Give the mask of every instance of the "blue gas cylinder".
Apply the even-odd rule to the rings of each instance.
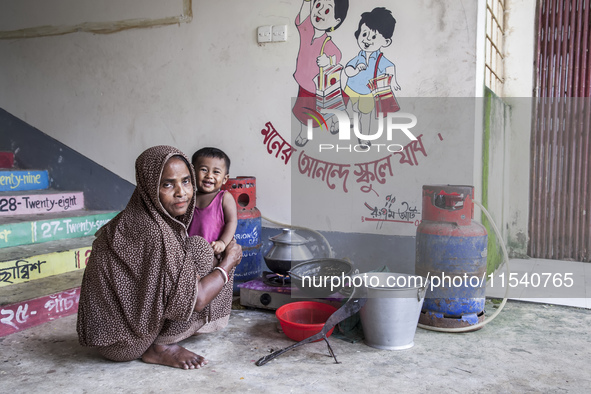
[[[243,257],[240,263],[236,268],[234,275],[234,280],[233,291],[235,295],[239,294],[239,290],[238,285],[251,280],[262,276],[262,271],[263,263],[261,233],[262,229],[262,224],[261,213],[256,207],[256,177],[238,177],[229,179],[223,187],[224,190],[228,190],[233,196],[237,205],[237,214],[238,220],[236,232],[234,237],[237,243],[242,246]]]
[[[481,224],[472,221],[474,209],[473,200],[474,187],[470,186],[444,185],[425,185],[423,189],[423,205],[422,220],[417,229],[415,274],[430,278],[430,282],[422,308],[419,323],[436,327],[456,328],[474,325],[484,320],[484,309],[486,285],[487,251],[487,231]]]

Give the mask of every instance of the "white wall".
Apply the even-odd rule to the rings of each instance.
[[[266,150],[260,130],[270,121],[279,133],[291,143],[291,99],[298,91],[293,76],[300,41],[293,22],[302,4],[298,1],[240,0],[194,1],[193,5],[193,21],[179,25],[130,30],[108,35],[77,33],[59,36],[22,39],[0,40],[0,107],[134,183],[134,159],[147,147],[157,144],[171,144],[190,154],[196,149],[206,145],[221,147],[232,159],[231,176],[257,176],[257,206],[265,216],[284,222],[291,222],[291,168]],[[352,1],[346,21],[332,36],[342,51],[344,62],[356,55],[359,49],[353,35],[361,13],[382,5],[391,10],[398,21],[392,45],[383,51],[396,65],[401,90],[398,94],[402,102],[404,97],[473,97],[475,92],[477,0],[437,1],[370,0]],[[446,129],[448,139],[439,146],[437,125],[419,130],[431,144],[430,156],[410,173],[398,166],[397,175],[388,180],[390,187],[412,188],[407,200],[420,205],[420,185],[427,183],[473,182],[474,136]],[[288,25],[288,42],[257,45],[256,30],[259,25]],[[433,176],[434,167],[441,174],[454,174],[457,151],[471,159],[456,177]],[[365,231],[359,222],[359,212],[351,212],[347,231]],[[394,234],[408,234],[406,227],[393,225],[387,231]],[[323,220],[318,223],[318,229],[340,230]],[[355,200],[363,200],[367,194],[355,196]],[[380,199],[388,192],[380,189]]]
[[[0,26],[2,31],[12,31],[37,28],[37,32],[73,26],[80,26],[86,23],[101,23],[128,20],[133,20],[138,24],[147,20],[152,20],[182,15],[184,11],[184,0],[142,0],[141,5],[135,0],[115,0],[98,2],[91,0],[49,0],[40,2],[36,0],[20,0],[16,2],[1,2],[0,7]],[[44,26],[49,28],[39,29]]]

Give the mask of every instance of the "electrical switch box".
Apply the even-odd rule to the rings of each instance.
[[[258,43],[272,42],[272,26],[259,26],[257,32],[257,39]]]
[[[272,26],[272,41],[287,41],[287,25],[278,25],[276,26]]]

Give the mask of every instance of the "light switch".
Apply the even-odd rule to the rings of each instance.
[[[272,27],[272,41],[287,41],[287,25],[278,25]]]
[[[258,43],[271,42],[272,40],[272,26],[259,26],[257,32],[257,37]]]

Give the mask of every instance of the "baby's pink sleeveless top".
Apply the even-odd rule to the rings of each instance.
[[[210,243],[219,239],[225,225],[224,215],[222,206],[223,196],[226,191],[221,189],[220,191],[205,209],[195,208],[193,219],[188,229],[189,236],[199,235],[200,236]]]

